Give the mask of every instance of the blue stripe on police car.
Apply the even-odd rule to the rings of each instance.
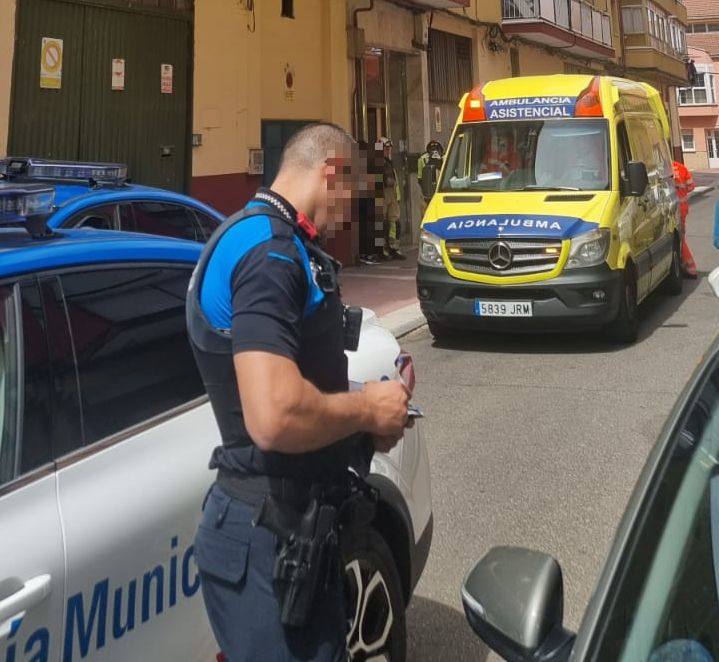
[[[596,223],[588,222],[576,217],[548,215],[514,214],[500,214],[496,215],[475,215],[446,217],[433,222],[425,223],[422,228],[444,239],[488,239],[500,236],[558,238],[559,239],[568,239],[596,228]]]

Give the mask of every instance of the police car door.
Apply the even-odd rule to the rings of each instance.
[[[202,603],[192,545],[203,498],[213,480],[207,466],[211,448],[219,443],[219,437],[185,333],[185,297],[192,265],[126,265],[62,274],[59,296],[67,308],[76,359],[85,443],[58,458],[58,491],[66,538],[67,560],[67,600],[63,638],[64,662],[83,659],[123,661],[159,660],[210,660],[218,653]]]
[[[0,661],[9,662],[59,660],[61,652],[61,631],[64,596],[65,563],[57,498],[57,479],[51,456],[52,411],[52,388],[47,337],[48,329],[36,282],[30,277],[26,283],[0,283]]]

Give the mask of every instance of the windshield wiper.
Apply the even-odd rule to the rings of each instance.
[[[542,186],[535,184],[530,184],[516,190],[521,191],[529,191],[533,190],[538,191],[579,191],[583,190],[577,187],[567,186]]]

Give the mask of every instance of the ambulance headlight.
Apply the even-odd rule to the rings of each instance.
[[[571,240],[569,257],[565,268],[591,267],[599,265],[606,260],[607,255],[610,243],[610,230],[606,228],[599,228],[579,235]]]
[[[438,236],[423,229],[420,236],[420,241],[418,261],[422,265],[434,267],[443,267],[443,263],[441,253],[441,242]]]

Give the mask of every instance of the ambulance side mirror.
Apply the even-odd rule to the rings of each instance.
[[[637,197],[643,196],[648,186],[648,175],[645,163],[638,161],[631,161],[627,164],[626,175],[626,179],[622,182],[623,186],[623,193],[628,196]]]

